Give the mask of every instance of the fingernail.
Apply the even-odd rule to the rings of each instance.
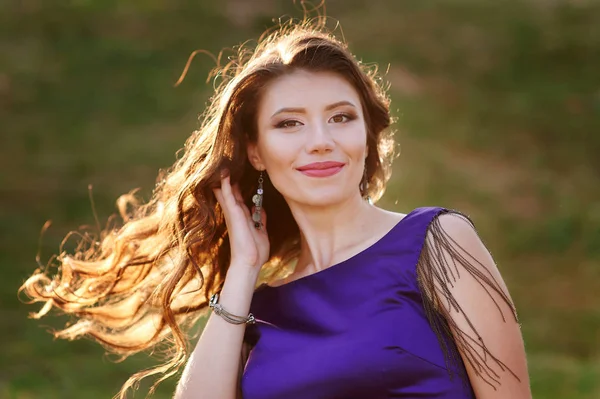
[[[221,179],[223,179],[229,176],[229,171],[227,169],[223,169],[222,171],[221,169]]]

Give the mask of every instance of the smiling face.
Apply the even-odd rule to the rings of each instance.
[[[248,158],[257,170],[266,170],[272,183],[288,202],[317,206],[326,206],[346,200],[354,196],[360,198],[359,184],[363,175],[367,148],[367,131],[359,95],[353,87],[339,75],[328,72],[311,72],[299,70],[273,80],[264,90],[258,109],[258,142],[248,145]],[[302,170],[310,163],[339,162],[338,167],[318,171]]]

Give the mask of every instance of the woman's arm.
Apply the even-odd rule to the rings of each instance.
[[[211,314],[199,340],[186,365],[175,393],[174,399],[235,399],[237,392],[243,340],[245,330],[245,324],[235,325],[214,314]],[[255,288],[257,276],[249,267],[244,266],[238,267],[232,264],[228,270],[219,301],[227,311],[237,315],[244,316],[248,315],[252,296]]]
[[[451,212],[438,216],[429,230],[424,250],[428,251],[429,266],[437,266],[438,272],[429,275],[435,294],[432,299],[433,304],[447,321],[451,332],[458,344],[459,353],[465,364],[470,382],[478,399],[531,399],[531,395],[524,344],[513,304],[501,275],[490,253],[482,242],[470,221],[459,214]]]

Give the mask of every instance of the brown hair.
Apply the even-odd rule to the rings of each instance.
[[[43,308],[32,316],[39,319],[54,307],[77,317],[75,323],[55,333],[56,337],[74,339],[86,336],[95,339],[110,351],[126,357],[142,350],[152,349],[165,342],[171,344],[167,362],[152,369],[138,372],[128,379],[118,394],[121,398],[145,376],[160,375],[150,392],[162,381],[175,374],[188,356],[188,338],[183,334],[207,312],[208,299],[223,283],[230,260],[230,246],[222,211],[211,190],[220,183],[220,173],[223,168],[229,169],[232,183],[238,182],[247,206],[251,206],[251,198],[256,189],[258,173],[249,163],[246,152],[247,143],[257,141],[256,115],[262,88],[273,79],[296,70],[335,72],[348,81],[360,95],[367,126],[367,172],[368,194],[375,201],[381,197],[390,176],[394,147],[390,125],[389,101],[376,69],[367,67],[357,60],[326,26],[324,17],[282,23],[262,35],[254,51],[242,46],[230,62],[223,66],[217,66],[209,76],[222,77],[204,114],[202,124],[186,141],[181,156],[169,170],[161,171],[150,200],[142,205],[133,192],[121,196],[117,203],[122,222],[119,227],[110,226],[98,233],[83,231],[75,233],[80,239],[74,253],[68,254],[61,248],[56,260],[57,269],[39,268],[20,288],[35,302],[45,302]],[[284,270],[299,254],[299,229],[282,195],[265,178],[264,207],[272,223],[268,227],[271,254],[261,271],[261,282],[280,277]]]

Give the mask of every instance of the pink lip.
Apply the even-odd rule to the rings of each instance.
[[[325,177],[333,175],[338,173],[345,165],[344,163],[328,161],[329,162],[321,162],[308,164],[296,169],[307,176],[316,177]]]
[[[311,169],[325,169],[344,166],[344,163],[332,161],[327,161],[323,162],[316,162],[308,164],[302,166],[297,168],[297,169],[301,171]]]
[[[344,166],[338,166],[340,167],[336,167],[324,169],[314,169],[300,170],[300,172],[308,176],[315,177],[325,177],[333,175],[338,173],[343,167]]]

